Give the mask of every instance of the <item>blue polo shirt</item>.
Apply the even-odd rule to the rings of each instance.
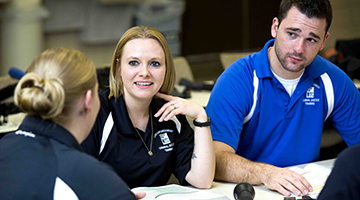
[[[360,142],[360,93],[348,76],[334,64],[319,56],[306,68],[291,98],[284,87],[274,76],[270,69],[267,51],[269,47],[273,46],[274,40],[269,40],[261,51],[237,60],[224,71],[215,84],[206,110],[208,115],[212,120],[211,130],[214,140],[223,142],[234,148],[237,154],[253,161],[263,162],[282,167],[292,165],[310,162],[318,160],[324,121],[328,119],[348,145],[351,146]]]

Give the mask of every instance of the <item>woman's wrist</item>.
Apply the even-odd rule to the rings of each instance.
[[[201,127],[206,127],[211,125],[211,119],[209,118],[208,117],[206,121],[200,121],[194,120],[193,122],[194,126]]]

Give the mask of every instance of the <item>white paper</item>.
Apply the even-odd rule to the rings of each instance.
[[[135,193],[141,192],[145,192],[146,196],[141,200],[169,200],[167,199],[176,200],[199,200],[203,199],[212,200],[229,200],[226,196],[214,193],[196,189],[191,188],[173,184],[169,185],[156,187],[138,187],[131,190]]]

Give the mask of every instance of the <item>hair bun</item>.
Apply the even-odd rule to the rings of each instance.
[[[65,93],[62,84],[61,80],[54,78],[49,79],[41,78],[38,74],[32,73],[27,73],[22,78],[17,85],[15,91],[14,100],[16,105],[17,105],[24,111],[30,115],[40,116],[45,119],[50,119],[60,115],[64,107],[65,101]]]

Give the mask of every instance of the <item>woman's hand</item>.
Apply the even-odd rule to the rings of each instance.
[[[167,121],[171,119],[174,116],[178,114],[182,114],[192,118],[196,120],[196,121],[203,122],[207,121],[207,116],[204,108],[201,106],[197,104],[187,100],[169,95],[164,94],[157,92],[156,96],[165,100],[169,102],[165,103],[162,107],[154,116],[157,117],[161,116],[159,120],[160,122],[163,121]]]

